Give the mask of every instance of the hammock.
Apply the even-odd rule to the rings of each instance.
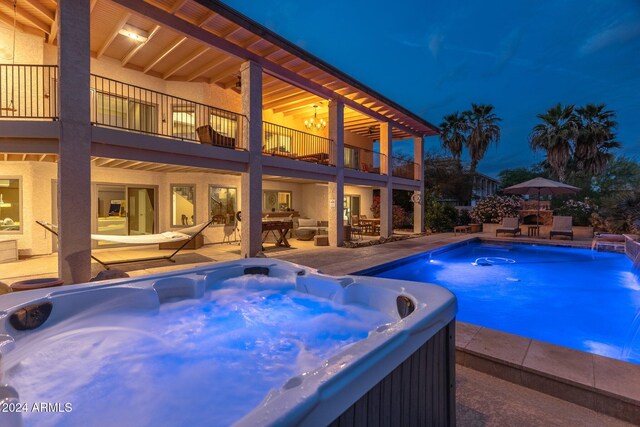
[[[145,245],[184,241],[184,243],[170,255],[134,259],[110,261],[103,261],[91,255],[92,260],[93,259],[108,269],[110,265],[156,260],[165,260],[174,262],[173,257],[198,235],[202,233],[213,221],[213,218],[211,221],[182,229],[178,232],[170,231],[157,234],[128,236],[122,235],[113,235],[91,234],[92,240],[132,245]],[[58,226],[45,221],[37,220],[36,223],[58,237]]]

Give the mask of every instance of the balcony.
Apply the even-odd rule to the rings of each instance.
[[[267,155],[276,156],[325,165],[335,166],[335,143],[333,140],[308,133],[285,127],[269,122],[263,122],[263,141],[262,152]]]
[[[412,180],[420,180],[420,168],[418,164],[412,161],[405,158],[393,156],[392,161],[392,176]]]
[[[353,146],[345,145],[344,150],[344,167],[351,169],[370,173],[381,174],[381,165],[386,163],[386,155],[370,150]]]
[[[91,74],[91,120],[94,125],[121,129],[197,143],[233,149],[244,149],[241,135],[244,116],[233,112],[107,78]]]
[[[0,119],[56,120],[58,116],[57,83],[58,66],[34,65],[0,65]]]

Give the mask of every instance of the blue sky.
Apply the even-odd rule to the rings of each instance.
[[[623,145],[621,153],[640,161],[640,0],[496,1],[433,1],[417,0],[388,2],[363,0],[310,2],[283,0],[269,3],[226,0],[229,5],[435,124],[439,125],[444,115],[469,108],[471,102],[492,104],[502,120],[502,138],[497,148],[490,148],[478,167],[481,172],[494,176],[502,169],[529,165],[544,158],[542,153],[534,155],[527,146],[529,133],[538,120],[535,116],[557,103],[583,105],[587,103],[604,103],[618,114],[618,139]],[[437,137],[426,138],[426,150],[437,150],[441,142]]]

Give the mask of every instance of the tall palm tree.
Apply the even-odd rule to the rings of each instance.
[[[533,150],[545,150],[547,155],[547,161],[554,176],[561,181],[565,181],[567,165],[572,155],[572,142],[577,134],[578,128],[577,118],[574,114],[574,105],[562,106],[559,102],[556,106],[552,107],[545,113],[536,115],[543,122],[538,124],[534,127],[529,139],[530,145]]]
[[[483,158],[490,144],[495,143],[497,144],[500,138],[500,128],[498,124],[501,120],[493,111],[493,105],[473,104],[471,110],[463,113],[467,120],[468,128],[468,135],[466,141],[466,146],[469,152],[470,158],[470,175],[474,176],[478,162]]]
[[[605,105],[587,104],[586,106],[575,110],[578,127],[576,138],[574,155],[578,168],[587,174],[597,176],[602,174],[613,156],[610,152],[611,149],[619,148],[621,144],[614,140],[616,136],[614,130],[617,125],[614,112],[606,109]]]
[[[456,162],[459,166],[463,147],[466,145],[466,134],[468,127],[465,115],[457,112],[446,116],[444,116],[444,121],[440,124],[441,132],[440,138],[442,142],[442,146],[445,150],[449,151]]]

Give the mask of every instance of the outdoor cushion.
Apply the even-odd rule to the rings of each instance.
[[[298,221],[299,227],[314,227],[314,228],[318,226],[318,221],[315,219],[307,219],[299,218]]]

